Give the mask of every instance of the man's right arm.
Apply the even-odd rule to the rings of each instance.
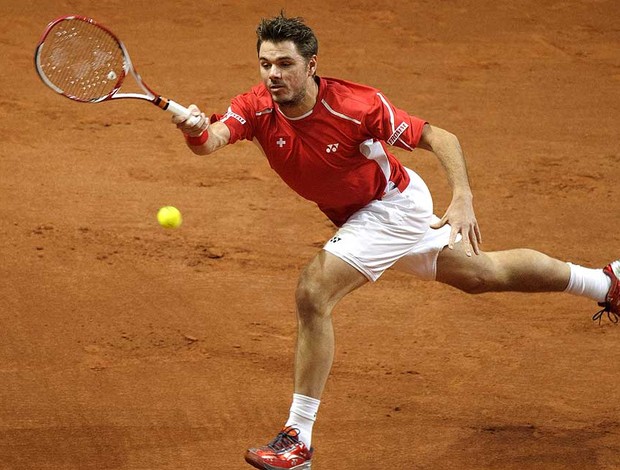
[[[192,152],[198,155],[207,155],[227,145],[230,140],[230,131],[224,123],[218,122],[214,122],[208,126],[208,127],[204,132],[208,133],[208,139],[203,144],[193,145],[190,140],[186,139],[186,143]]]
[[[200,116],[200,120],[194,124],[189,124],[189,118],[173,117],[172,122],[186,135],[186,142],[191,151],[197,155],[207,155],[227,145],[230,141],[231,134],[229,129],[223,122],[215,122],[211,124],[203,113],[194,105],[190,105],[191,116]]]

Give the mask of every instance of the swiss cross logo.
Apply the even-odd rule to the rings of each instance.
[[[279,137],[276,141],[276,145],[280,148],[282,148],[287,142],[283,137]]]
[[[328,144],[326,148],[326,153],[334,153],[337,151],[339,144],[340,143],[337,143],[333,144]]]

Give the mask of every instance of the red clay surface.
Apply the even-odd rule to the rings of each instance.
[[[285,421],[291,398],[295,325],[293,293],[298,272],[334,231],[322,214],[283,185],[251,143],[240,143],[206,159],[192,156],[166,114],[146,103],[125,101],[97,105],[75,104],[46,89],[34,72],[32,54],[40,34],[49,20],[69,12],[93,16],[123,37],[140,72],[150,86],[184,104],[194,102],[209,112],[225,110],[231,97],[257,82],[254,28],[260,17],[276,15],[283,5],[291,15],[304,16],[320,36],[320,74],[364,82],[382,89],[394,103],[458,135],[467,154],[485,250],[530,246],[565,260],[600,267],[619,256],[619,236],[620,8],[617,1],[418,1],[383,4],[374,1],[192,2],[54,0],[43,2],[2,0],[0,21],[1,87],[0,230],[0,469],[83,470],[245,469],[242,455],[247,446],[267,442]],[[620,469],[620,327],[593,324],[594,302],[561,294],[468,296],[444,286],[389,272],[376,284],[362,288],[344,301],[336,310],[337,356],[315,428],[316,469]],[[435,195],[436,211],[441,214],[451,196],[436,158],[422,150],[397,156],[424,176]],[[167,204],[178,206],[186,219],[181,229],[169,232],[156,225],[156,209]]]

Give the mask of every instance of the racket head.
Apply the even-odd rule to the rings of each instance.
[[[41,37],[35,51],[35,65],[37,73],[45,84],[58,93],[72,100],[82,102],[100,102],[111,98],[120,88],[127,75],[133,72],[129,56],[124,45],[110,30],[88,17],[77,15],[68,15],[56,19],[49,23]]]

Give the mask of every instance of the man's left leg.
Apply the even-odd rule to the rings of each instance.
[[[454,249],[444,248],[439,254],[437,261],[437,269],[436,280],[472,294],[488,292],[514,291],[523,292],[545,292],[562,291],[566,289],[569,283],[570,275],[570,267],[567,263],[557,260],[537,251],[526,249],[520,249],[492,252],[484,252],[470,257],[465,254],[462,243],[458,243]]]
[[[453,249],[445,248],[438,254],[436,280],[469,293],[500,292],[506,291],[525,292],[565,292],[590,298],[599,303],[612,320],[617,321],[620,308],[620,260],[614,262],[602,269],[591,269],[558,260],[537,251],[528,249],[517,249],[493,252],[482,252],[471,257],[466,255],[461,242]]]

